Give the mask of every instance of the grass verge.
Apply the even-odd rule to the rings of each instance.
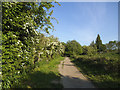
[[[63,86],[59,83],[60,79],[60,76],[58,70],[58,66],[60,63],[60,61],[64,60],[64,57],[60,57],[56,58],[54,60],[48,61],[46,62],[45,60],[38,63],[37,67],[28,75],[26,77],[21,83],[22,84],[16,87],[29,88],[63,88]]]
[[[102,57],[94,56],[80,55],[82,56],[78,56],[77,58],[72,58],[72,62],[74,62],[76,66],[77,66],[80,71],[81,72],[90,80],[91,80],[96,87],[101,88],[120,88],[120,82],[119,71],[118,73],[119,69],[118,67],[119,63],[119,60],[117,59],[110,58],[112,57],[108,55],[104,55],[106,56],[104,57],[103,58],[104,54]],[[109,57],[109,61],[106,57],[107,56]]]

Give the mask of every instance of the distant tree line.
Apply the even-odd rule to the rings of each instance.
[[[93,41],[91,42],[89,46],[83,45],[85,46],[81,46],[76,40],[68,41],[67,43],[63,43],[65,47],[65,51],[64,55],[68,56],[77,55],[95,55],[101,53],[108,52],[112,52],[119,53],[120,49],[119,50],[120,42],[116,41],[109,41],[108,43],[104,44],[103,44],[99,34],[98,34],[95,42]]]

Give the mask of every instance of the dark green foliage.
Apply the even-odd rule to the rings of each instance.
[[[117,42],[118,41],[108,41],[110,42],[106,44],[107,51],[116,51],[118,49]]]
[[[96,45],[94,46],[82,46],[83,53],[81,54],[86,55],[96,55],[97,53],[97,49]]]
[[[106,50],[106,46],[103,44],[102,43],[102,39],[101,41],[100,36],[99,33],[96,39],[96,43],[95,43],[97,47],[98,51],[98,52],[105,51]]]
[[[71,53],[75,51],[69,52],[68,51],[68,56],[69,54],[70,53],[70,55],[70,56],[72,60],[82,73],[86,76],[94,83],[96,87],[101,88],[118,88],[120,85],[120,81],[119,83],[120,79],[119,77],[120,73],[119,74],[120,70],[120,66],[119,68],[120,65],[119,54],[117,50],[118,49],[119,51],[119,42],[113,41],[109,41],[109,43],[105,44],[106,45],[102,44],[102,40],[100,38],[99,33],[96,40],[96,42],[95,44],[93,40],[89,46],[82,46],[82,51],[83,51],[82,55],[72,55]],[[67,47],[67,44],[66,45]]]
[[[99,53],[101,50],[101,48],[102,42],[100,38],[99,33],[96,39],[96,45]]]
[[[105,50],[106,52],[106,45],[102,44],[101,47],[101,49],[100,50],[104,52]]]
[[[90,44],[91,47],[95,47],[96,46],[93,40]]]
[[[120,68],[119,66],[120,62],[119,57],[120,59],[119,54],[115,54],[114,52],[112,53],[107,53],[91,56],[91,57],[87,55],[82,55],[75,57],[74,56],[73,62],[77,65],[75,66],[79,67],[80,71],[86,76],[94,83],[96,87],[101,88],[119,88],[120,86],[120,76],[119,78],[120,73],[118,72],[120,72]]]
[[[70,56],[74,55],[78,55],[82,54],[82,47],[81,46],[77,41],[73,40],[72,41],[68,41],[66,45],[65,46],[65,55]]]
[[[14,87],[15,84],[19,85],[22,79],[26,78],[26,74],[30,73],[36,66],[37,63],[41,60],[47,60],[47,59],[52,56],[49,53],[51,49],[51,52],[54,56],[59,54],[60,56],[62,51],[63,53],[62,45],[60,45],[60,43],[57,39],[56,42],[59,43],[55,45],[56,49],[52,49],[51,46],[49,51],[48,52],[48,46],[46,42],[51,42],[50,45],[54,42],[50,37],[51,40],[47,40],[50,39],[46,37],[42,38],[44,36],[39,33],[35,30],[39,27],[44,31],[47,33],[49,33],[48,29],[55,29],[50,21],[52,18],[51,16],[53,11],[49,11],[50,7],[54,7],[51,2],[46,3],[44,2],[39,3],[31,2],[3,2],[2,5],[2,29],[2,76],[2,87],[5,88],[9,88]],[[54,51],[56,50],[58,50],[58,51]],[[43,55],[43,56],[41,55],[42,53]]]
[[[120,52],[119,44],[120,44],[119,42],[115,41],[108,41],[110,42],[106,44],[102,44],[102,40],[100,38],[99,33],[96,40],[96,42],[95,44],[93,40],[89,46],[82,46],[82,55],[78,54],[75,54],[76,48],[73,48],[77,46],[69,41],[66,45],[65,43],[66,49],[64,50],[68,52],[65,52],[65,54],[71,57],[72,61],[73,61],[80,71],[81,72],[86,76],[94,83],[96,87],[101,88],[119,88],[120,86],[120,76],[119,78],[120,72],[120,60],[119,53],[117,52],[119,51]],[[117,48],[119,50],[117,51]]]
[[[95,44],[94,45],[94,41],[93,40],[89,46],[84,46],[86,45],[82,46],[83,53],[81,54],[86,55],[96,55],[97,53],[97,48]]]
[[[117,45],[118,49],[118,53],[120,54],[120,41],[118,41]]]

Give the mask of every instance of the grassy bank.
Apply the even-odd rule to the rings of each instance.
[[[41,61],[38,63],[38,67],[36,67],[28,76],[27,74],[23,80],[22,79],[21,85],[15,87],[30,88],[60,88],[64,87],[59,83],[56,82],[59,82],[60,78],[60,76],[58,70],[58,65],[59,65],[61,60],[64,60],[64,57],[60,57],[56,58],[53,60],[45,62],[47,61]],[[56,83],[52,83],[52,81],[54,82]]]
[[[120,75],[119,71],[120,69],[119,64],[120,66],[120,59],[119,61],[120,56],[118,54],[112,53],[105,53],[103,54],[95,55],[91,56],[85,55],[75,56],[77,57],[72,58],[72,60],[81,72],[94,83],[95,86],[99,88],[117,88],[119,87],[120,89],[120,79],[119,75]]]

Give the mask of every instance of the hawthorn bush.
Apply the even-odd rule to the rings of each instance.
[[[35,30],[39,28],[47,33],[49,33],[49,29],[53,29],[54,31],[54,27],[50,21],[52,19],[54,19],[51,16],[53,12],[53,10],[51,11],[48,10],[53,7],[52,2],[45,2],[38,3],[32,2],[3,2],[2,5],[2,50],[2,87],[5,88],[10,88],[15,87],[20,85],[21,80],[26,78],[26,74],[30,73],[36,66],[36,63],[43,59],[46,60],[50,59],[55,57],[55,55],[61,55],[64,51],[64,47],[56,38],[52,37],[45,37],[44,35],[37,31]]]

